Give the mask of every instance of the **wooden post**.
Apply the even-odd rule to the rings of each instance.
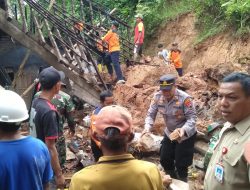
[[[61,54],[59,49],[53,36],[53,34],[50,28],[49,24],[47,20],[44,20],[46,26],[48,31],[49,37],[53,47],[54,47],[55,52],[58,59],[58,62],[60,62],[61,58]]]
[[[23,4],[24,6],[23,0],[18,0],[20,11],[22,22],[22,26],[23,28],[22,29],[24,33],[25,33],[29,32],[27,30],[27,22],[25,18],[24,8]]]
[[[27,49],[26,53],[23,59],[21,64],[20,65],[17,73],[16,74],[12,83],[12,87],[15,88],[16,84],[16,82],[23,72],[23,69],[25,65],[26,64],[31,52],[30,49]]]
[[[94,20],[93,9],[91,0],[89,0],[90,16],[91,20],[91,25],[94,25]]]

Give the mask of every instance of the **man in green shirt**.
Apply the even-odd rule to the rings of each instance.
[[[204,184],[205,190],[250,190],[250,168],[244,156],[244,147],[246,142],[250,140],[250,75],[242,73],[232,73],[224,78],[220,86],[218,94],[219,96],[218,101],[220,110],[222,115],[227,122],[225,124],[219,135],[219,139],[214,148],[213,154],[209,163],[206,173]]]

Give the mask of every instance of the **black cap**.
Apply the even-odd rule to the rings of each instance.
[[[172,74],[169,74],[161,76],[159,81],[160,85],[160,89],[163,90],[171,90],[174,85],[176,80],[176,76]]]
[[[42,70],[42,71],[39,75],[39,81],[41,85],[42,88],[45,89],[50,89],[58,82],[64,80],[65,76],[64,72],[56,70],[55,68],[51,66],[51,67],[46,68]]]

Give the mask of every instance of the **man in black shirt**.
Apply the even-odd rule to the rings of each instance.
[[[43,70],[39,75],[39,81],[41,85],[42,91],[39,97],[33,100],[30,116],[31,135],[36,137],[43,141],[47,146],[49,150],[51,157],[51,164],[54,171],[55,178],[56,182],[58,188],[63,188],[65,180],[59,163],[58,154],[56,147],[56,141],[59,135],[58,133],[59,125],[59,116],[56,109],[51,101],[54,95],[58,93],[61,87],[61,80],[63,80],[65,76],[63,72],[57,70],[53,67],[48,67]]]

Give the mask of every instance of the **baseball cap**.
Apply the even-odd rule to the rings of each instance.
[[[41,71],[39,75],[39,81],[41,85],[42,88],[46,89],[50,89],[58,82],[64,80],[65,76],[64,72],[56,70],[55,68],[51,66],[51,67],[46,68]],[[63,82],[62,85],[65,85]]]
[[[248,163],[250,163],[250,141],[246,143],[245,146],[244,151],[244,155]]]
[[[113,127],[119,130],[121,136],[122,135],[130,135],[134,133],[134,130],[132,124],[132,117],[130,113],[126,108],[116,105],[112,105],[110,106],[106,106],[102,108],[98,114],[98,115],[93,116],[91,120],[92,124],[93,133],[91,134],[95,135],[96,134],[101,136],[105,136],[105,130],[108,128]]]
[[[160,90],[171,90],[175,83],[176,77],[177,76],[170,74],[165,75],[161,76],[159,81],[160,85]]]
[[[143,15],[139,13],[135,15],[135,18],[139,18],[143,19]]]

